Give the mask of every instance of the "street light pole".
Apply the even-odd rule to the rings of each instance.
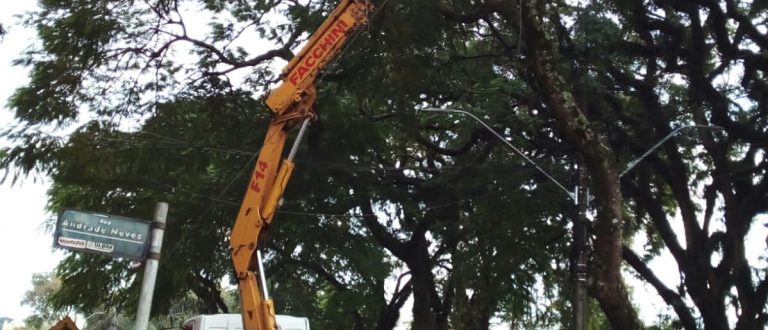
[[[479,118],[469,112],[463,110],[453,109],[432,108],[418,109],[417,111],[430,112],[457,113],[463,114],[472,118],[482,125],[510,148],[532,165],[541,173],[552,182],[558,186],[562,190],[563,190],[574,203],[574,205],[578,204],[578,199],[577,192],[571,192],[555,179],[547,172],[543,169],[541,167],[508,141],[501,135]]]
[[[587,175],[583,167],[579,165],[579,183],[572,193],[567,189],[522,152],[478,117],[471,113],[463,110],[447,108],[424,108],[416,111],[450,113],[456,113],[465,115],[475,120],[507,145],[511,149],[521,156],[547,178],[563,190],[574,203],[576,207],[576,214],[574,218],[571,268],[574,287],[573,298],[572,296],[574,330],[585,330],[586,322],[586,287],[588,278],[586,244],[588,238],[586,213],[590,199],[589,193],[584,188],[580,195],[579,185],[586,187]],[[638,158],[630,162],[625,170],[619,174],[619,179],[635,167],[645,158],[671,138],[683,130],[693,128],[724,130],[721,126],[709,125],[685,125],[677,128],[659,141]]]
[[[546,171],[478,117],[466,111],[457,109],[425,108],[416,111],[450,113],[459,113],[474,119],[503,142],[511,149],[526,160],[530,164],[567,194],[574,203],[576,210],[573,222],[573,236],[571,260],[571,274],[573,285],[572,305],[574,330],[585,330],[586,322],[586,288],[588,275],[586,246],[587,236],[587,222],[586,213],[589,196],[587,189],[579,189],[579,185],[586,187],[586,174],[582,166],[579,166],[579,184],[574,187],[574,191],[570,192],[565,186],[555,179]]]
[[[588,220],[586,215],[590,201],[587,181],[588,177],[586,168],[579,161],[578,172],[578,185],[585,187],[579,196],[579,202],[576,207],[573,225],[572,249],[573,253],[571,257],[571,277],[573,288],[572,298],[573,318],[573,329],[578,330],[586,329],[587,321],[587,308],[588,260],[587,248],[588,232]]]

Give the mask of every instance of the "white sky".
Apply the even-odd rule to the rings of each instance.
[[[0,274],[0,317],[9,317],[20,322],[32,312],[28,306],[21,306],[20,302],[25,292],[31,288],[31,277],[33,273],[51,271],[63,256],[62,252],[54,252],[52,248],[52,234],[44,232],[42,225],[45,220],[54,216],[45,213],[47,183],[38,177],[36,181],[30,178],[18,182],[12,187],[8,181],[0,186],[0,212],[3,216],[0,228],[0,261],[4,267]],[[34,38],[33,31],[25,30],[12,25],[18,20],[13,15],[35,8],[35,1],[25,0],[23,1],[4,1],[0,13],[0,22],[9,32],[0,43],[0,71],[2,75],[0,82],[0,103],[3,108],[0,112],[0,130],[12,122],[12,114],[6,110],[6,103],[13,91],[27,81],[27,73],[24,68],[12,67],[10,63]],[[6,141],[0,141],[0,145],[5,146]]]

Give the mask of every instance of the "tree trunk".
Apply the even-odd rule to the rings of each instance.
[[[514,2],[495,0],[486,0],[486,3],[494,8],[512,25],[520,27],[524,43],[525,58],[529,71],[533,76],[533,84],[540,89],[542,99],[556,121],[561,134],[583,157],[594,186],[597,203],[597,217],[593,230],[595,236],[594,251],[596,262],[592,264],[591,272],[595,278],[590,292],[597,298],[603,311],[614,329],[630,330],[643,328],[638,316],[631,303],[621,274],[622,256],[622,236],[623,222],[621,208],[622,199],[614,152],[590,126],[590,122],[577,105],[572,89],[556,69],[558,63],[556,47],[547,37],[542,28],[545,15],[538,1],[523,1],[524,6],[520,7]]]
[[[442,303],[437,293],[432,270],[434,264],[430,257],[429,249],[429,243],[425,237],[427,224],[425,223],[420,224],[419,229],[414,231],[413,236],[406,242],[402,242],[388,233],[375,217],[363,217],[364,223],[378,242],[407,265],[410,271],[413,302],[412,312],[413,316],[413,329],[436,330],[447,330],[447,312],[443,311]],[[374,215],[369,197],[363,196],[357,201],[364,214]]]
[[[439,330],[447,330],[446,316],[441,314],[441,302],[437,295],[432,270],[433,263],[430,259],[428,248],[428,243],[423,234],[418,234],[408,242],[406,250],[408,254],[405,261],[410,270],[413,286],[413,320],[412,329]]]
[[[412,288],[411,281],[406,282],[400,289],[399,285],[400,283],[398,279],[398,291],[395,291],[389,303],[384,306],[379,313],[379,318],[376,326],[376,330],[391,330],[395,328],[399,319],[400,314],[400,310],[405,303],[412,292]],[[377,284],[377,290],[383,298],[384,294],[384,282],[382,281]]]

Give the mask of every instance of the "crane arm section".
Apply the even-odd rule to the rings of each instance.
[[[309,120],[316,119],[316,114],[312,108],[316,95],[314,84],[318,72],[336,56],[350,37],[353,31],[366,24],[374,6],[367,0],[342,0],[330,16],[310,37],[307,43],[287,65],[282,74],[283,79],[280,85],[272,91],[266,100],[266,105],[273,113],[264,143],[262,147],[230,236],[230,250],[239,287],[244,330],[276,330],[274,306],[267,293],[263,273],[254,257],[257,253],[259,236],[263,228],[270,223],[294,167],[293,156]],[[302,121],[301,129],[288,158],[281,161],[283,150],[289,130]]]
[[[367,23],[369,13],[373,10],[372,4],[366,0],[343,0],[320,27],[313,33],[307,43],[298,54],[291,59],[282,72],[283,81],[269,96],[266,101],[267,106],[276,114],[280,115],[289,110],[309,94],[314,92],[313,86],[317,73],[332,60],[341,49],[350,36],[350,32]]]

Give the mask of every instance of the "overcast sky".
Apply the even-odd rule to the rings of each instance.
[[[0,274],[0,317],[9,317],[19,322],[32,312],[28,306],[20,306],[24,293],[31,288],[31,274],[51,271],[63,256],[62,252],[54,252],[52,248],[52,234],[45,232],[42,226],[46,219],[54,216],[45,213],[47,183],[38,175],[35,181],[32,177],[17,182],[13,187],[9,181],[0,185],[0,212],[2,216],[0,228],[0,252],[2,267]],[[34,8],[37,2],[30,0],[21,1],[3,1],[0,17],[0,21],[9,33],[0,42],[0,103],[3,107],[0,111],[0,129],[7,127],[12,121],[12,113],[8,111],[6,105],[8,98],[16,88],[28,80],[25,68],[12,67],[10,63],[34,38],[34,32],[14,26],[18,20],[12,16]],[[7,146],[7,141],[0,141],[0,145]]]

